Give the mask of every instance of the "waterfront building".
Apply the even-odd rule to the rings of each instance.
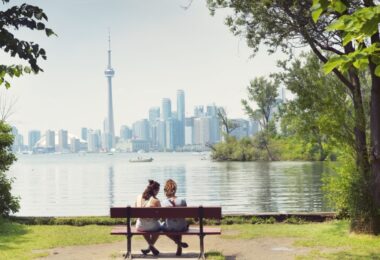
[[[218,115],[218,108],[217,108],[214,103],[213,105],[208,105],[206,109],[206,116],[210,117],[210,143],[217,143],[220,141],[221,137],[219,120]]]
[[[113,107],[112,86],[112,77],[114,76],[115,72],[112,67],[111,64],[111,45],[110,34],[109,36],[109,40],[108,59],[108,65],[104,73],[107,79],[108,85],[108,111],[104,137],[105,135],[104,141],[107,142],[104,146],[107,150],[109,150],[115,147],[115,139],[114,124]]]
[[[160,120],[158,121],[157,122],[157,141],[158,149],[162,151],[165,150],[166,146],[166,124],[164,120]]]
[[[150,145],[149,142],[150,141],[138,139],[131,139],[126,141],[126,145],[125,145],[127,153],[128,152],[137,152],[141,150],[142,150],[148,153]]]
[[[148,140],[149,142],[149,123],[147,119],[143,119],[134,123],[132,127],[133,138],[135,139]]]
[[[249,121],[244,119],[232,119],[233,124],[238,126],[229,134],[232,136],[236,137],[237,139],[241,139],[245,137],[249,136]]]
[[[194,117],[203,117],[205,115],[204,112],[204,106],[200,105],[199,106],[195,106],[194,111]]]
[[[156,121],[160,119],[160,108],[158,107],[151,107],[149,110],[149,122],[150,124],[154,124]]]
[[[89,130],[85,127],[82,127],[81,130],[81,139],[85,141],[87,141],[88,131]]]
[[[12,146],[12,151],[15,152],[19,152],[24,150],[24,143],[23,136],[20,134],[19,133],[17,128],[13,126],[12,127],[12,135],[14,136],[14,140]]]
[[[194,126],[194,117],[190,117],[185,119],[185,145],[192,145],[194,144],[193,139],[194,141],[194,130],[193,132]]]
[[[170,118],[165,121],[166,137],[165,149],[170,151],[174,150],[177,144],[176,143],[176,130],[177,120],[173,118]]]
[[[167,119],[172,117],[171,104],[171,100],[168,98],[163,98],[162,101],[162,112],[161,117],[163,120],[167,120]]]
[[[51,130],[47,130],[45,133],[46,145],[46,151],[49,152],[55,152],[55,143],[56,145],[55,136],[55,131]]]
[[[201,117],[199,118],[195,118],[194,121],[194,144],[198,144],[204,146],[211,143],[211,134],[210,130],[211,122],[211,117]]]
[[[39,140],[41,137],[41,132],[38,130],[30,130],[28,133],[28,144],[29,150],[33,150],[33,149],[35,145]]]
[[[132,131],[128,126],[124,125],[122,125],[120,129],[120,138],[123,140],[127,140],[132,138]]]
[[[88,152],[98,152],[100,147],[100,142],[99,133],[95,131],[89,130],[88,135],[88,143],[87,148]]]
[[[78,138],[72,137],[70,140],[70,150],[72,153],[76,153],[80,151],[81,147],[80,140]]]
[[[68,131],[62,129],[58,131],[58,147],[60,152],[66,152],[68,149]]]
[[[179,147],[183,147],[185,144],[185,94],[183,90],[177,90],[177,118],[178,122],[177,123],[178,127],[178,131],[177,136],[178,136],[177,140],[177,144]]]

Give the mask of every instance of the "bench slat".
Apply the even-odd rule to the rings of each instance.
[[[155,234],[170,235],[199,235],[200,231],[199,228],[195,227],[190,227],[189,230],[181,232],[175,232],[167,231],[161,232],[163,231],[157,232],[150,232],[138,231],[135,227],[131,227],[131,231],[133,235]],[[204,234],[211,235],[220,235],[221,233],[221,228],[215,227],[204,227],[203,230],[204,230]],[[112,229],[111,234],[114,235],[125,235],[127,234],[127,230],[126,226],[117,226]]]
[[[174,218],[172,217],[181,218],[195,218],[199,217],[199,207],[172,207],[150,208],[144,208],[130,207],[130,218]],[[203,209],[204,219],[221,219],[222,216],[221,207],[204,207]],[[127,207],[112,207],[110,210],[110,214],[111,218],[127,218]]]

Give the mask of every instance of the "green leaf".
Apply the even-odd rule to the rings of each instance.
[[[343,56],[334,56],[329,59],[329,60],[325,65],[324,63],[323,69],[325,74],[328,74],[333,70],[339,66],[343,63],[347,61],[347,57]]]
[[[338,11],[336,12],[342,13],[346,11],[347,9],[346,5],[340,0],[337,0],[333,1],[331,5],[332,5],[333,10]]]
[[[312,13],[312,18],[315,23],[317,22],[320,16],[324,10],[320,7],[318,8],[313,10]]]
[[[377,65],[375,69],[375,75],[378,77],[380,77],[380,65]]]
[[[6,89],[9,89],[11,86],[9,82],[7,81],[5,81],[5,85]]]
[[[48,28],[46,28],[45,31],[47,36],[50,37],[52,35],[56,35],[52,29]]]

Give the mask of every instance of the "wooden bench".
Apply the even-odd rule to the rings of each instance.
[[[177,207],[145,208],[129,207],[114,207],[110,209],[110,214],[111,218],[126,218],[127,220],[126,226],[116,226],[111,232],[112,235],[125,235],[127,238],[127,252],[124,258],[132,259],[131,250],[131,241],[133,235],[142,235],[156,233],[154,234],[167,235],[195,235],[199,236],[200,242],[200,250],[199,259],[205,259],[204,250],[204,237],[207,235],[221,235],[221,227],[204,227],[203,219],[213,219],[220,220],[222,216],[221,211],[221,207]],[[135,227],[131,227],[131,218],[155,218],[159,219],[172,218],[196,218],[199,222],[199,227],[190,227],[189,230],[181,232],[168,232],[164,231],[152,232],[146,232],[138,231]]]

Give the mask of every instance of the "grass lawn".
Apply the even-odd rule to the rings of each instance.
[[[247,224],[239,225],[223,226],[224,230],[230,229],[236,231],[234,235],[224,235],[223,238],[234,239],[251,239],[265,237],[291,237],[296,238],[294,246],[307,247],[313,248],[310,254],[305,257],[301,257],[297,259],[380,259],[380,236],[358,235],[349,233],[349,225],[348,221],[331,221],[333,222],[301,224],[297,225],[291,224],[273,224],[251,225]],[[337,249],[329,253],[323,252],[335,248]]]
[[[221,238],[228,239],[251,239],[267,237],[286,237],[295,238],[295,242],[294,246],[305,247],[310,247],[311,251],[308,255],[299,259],[380,259],[380,237],[349,234],[347,221],[332,221],[334,222],[299,224],[245,224],[223,225],[222,230],[231,230],[234,232],[226,232]],[[106,243],[124,240],[125,238],[121,236],[109,236],[110,226],[88,225],[79,227],[66,225],[26,225],[4,221],[0,221],[0,259],[30,259],[45,256],[44,249],[67,246]],[[217,252],[208,252],[209,259],[218,260],[225,259]],[[336,250],[330,250],[336,248]]]

